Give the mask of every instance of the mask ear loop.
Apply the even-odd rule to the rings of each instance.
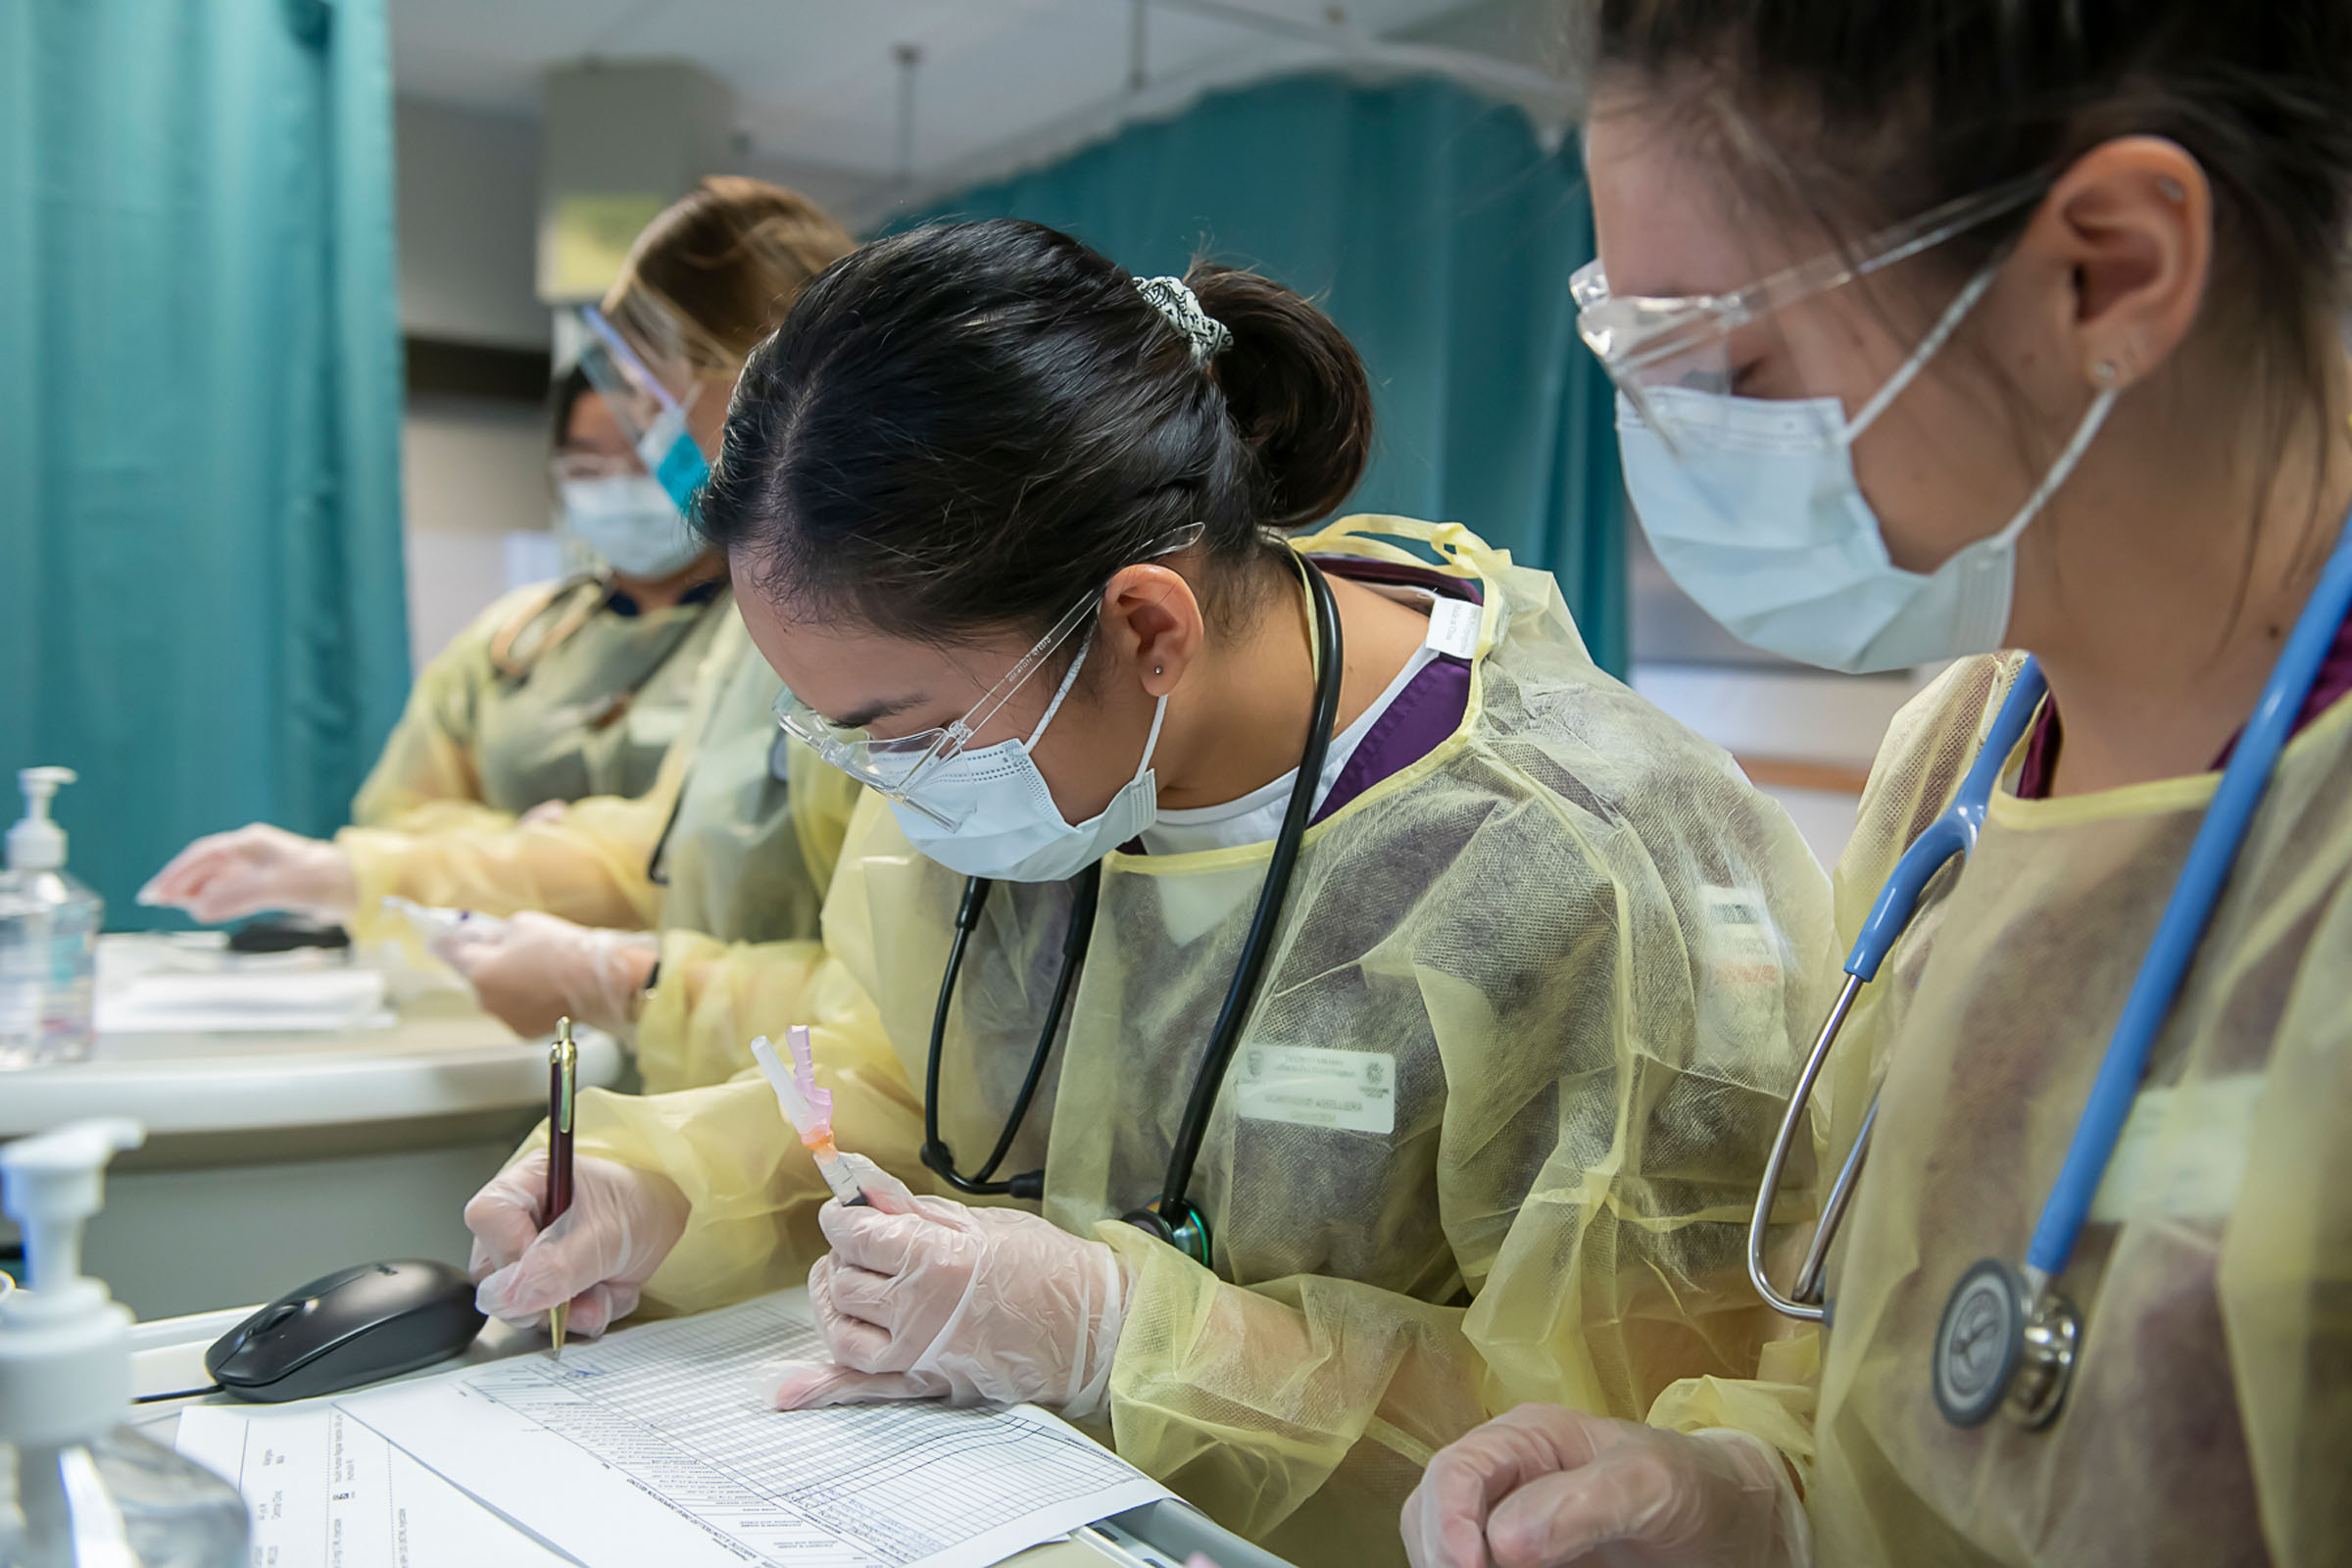
[[[2011,546],[2068,478],[2104,422],[2122,389],[2114,383],[2115,372],[2112,366],[2102,365],[2099,371],[2104,384],[2069,442],[2040,482],[2008,524],[1988,541],[1997,547]]]
[[[1032,750],[1057,712],[1073,686],[1078,673],[1091,650],[1091,638],[1087,648],[1082,650],[1041,720],[1024,743],[1025,750]],[[1140,779],[1148,769],[1163,724],[1168,699],[1164,695],[1156,700],[1153,717],[1134,779]]]
[[[1949,340],[1962,321],[1989,288],[2006,259],[2005,255],[1988,263],[1960,292],[1906,361],[1844,428],[1843,443],[1850,446],[1914,379]]]
[[[1072,664],[1040,721],[1023,743],[1025,750],[1032,750],[1054,718],[1069,693],[1091,650],[1091,635]]]

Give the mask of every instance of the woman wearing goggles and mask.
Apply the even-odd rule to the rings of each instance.
[[[681,1309],[808,1278],[834,1361],[778,1376],[781,1405],[881,1398],[1039,1399],[1106,1422],[1121,1452],[1234,1525],[1309,1563],[1394,1559],[1394,1513],[1427,1450],[1501,1404],[1540,1394],[1632,1414],[1675,1376],[1751,1369],[1765,1320],[1739,1281],[1741,1214],[1826,958],[1827,890],[1791,824],[1729,761],[1592,665],[1552,583],[1454,526],[1357,516],[1295,539],[1355,488],[1370,437],[1369,388],[1352,348],[1311,305],[1267,280],[1216,267],[1139,280],[1064,234],[1010,221],[930,228],[875,243],[825,274],[745,371],[702,518],[729,554],[748,625],[788,688],[784,727],[867,786],[825,907],[826,961],[808,1004],[817,1059],[835,1069],[836,1135],[935,1199],[880,1178],[874,1208],[833,1205],[763,1083],[646,1100],[583,1099],[579,1165],[595,1213],[533,1246],[526,1178],[480,1198],[467,1215],[502,1268],[482,1298],[516,1317],[579,1293],[602,1319],[618,1295]]]
[[[1765,1183],[1751,1266],[1760,1293],[1809,1328],[1771,1353],[1763,1381],[1696,1381],[1670,1391],[1641,1427],[1540,1406],[1513,1412],[1439,1456],[1404,1518],[1418,1564],[2342,1563],[2351,1552],[2352,1213],[2352,397],[2341,334],[2343,237],[2352,215],[2352,13],[2334,0],[2226,8],[2182,1],[1603,0],[1588,7],[1598,67],[1588,140],[1601,263],[1576,283],[1585,336],[1618,380],[1630,494],[1660,558],[1699,602],[1749,642],[1834,668],[1959,660],[1890,728],[1837,878],[1847,973],[1782,1142],[1838,1172],[1820,1227],[1773,1228]]]
[[[778,994],[789,951],[811,964],[819,906],[856,787],[795,743],[779,743],[771,712],[778,686],[724,591],[725,561],[684,519],[707,452],[715,452],[727,395],[745,359],[819,270],[855,247],[849,233],[803,196],[752,178],[713,176],[650,223],[599,312],[581,365],[590,389],[571,408],[556,471],[569,528],[626,574],[610,584],[582,584],[537,614],[515,617],[459,658],[472,661],[453,688],[430,670],[369,791],[395,766],[428,772],[465,722],[486,735],[503,710],[570,677],[590,625],[618,624],[615,596],[693,578],[710,584],[712,602],[663,611],[666,637],[691,636],[668,661],[693,665],[680,710],[662,716],[669,735],[658,767],[633,795],[586,795],[557,815],[353,827],[322,843],[261,824],[199,841],[157,875],[144,896],[213,923],[274,907],[348,921],[364,942],[401,924],[383,908],[386,896],[515,919],[475,923],[439,947],[472,983],[483,1005],[523,1034],[548,1030],[563,1013],[633,1039],[643,1080],[660,1088],[721,1081],[747,1060],[733,1015]]]
[[[700,667],[730,610],[724,560],[696,536],[670,498],[646,474],[607,401],[576,367],[557,384],[554,414],[558,529],[598,556],[603,568],[591,574],[518,589],[495,602],[422,670],[400,721],[352,805],[354,825],[414,833],[463,828],[501,829],[527,812],[553,816],[570,802],[593,796],[634,797],[652,789],[663,757],[682,729]]]

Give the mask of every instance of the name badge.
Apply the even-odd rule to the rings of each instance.
[[[688,710],[684,705],[651,705],[639,703],[631,706],[626,717],[628,737],[633,746],[649,749],[665,749],[684,731]]]
[[[2136,1097],[2087,1216],[2092,1223],[2117,1223],[2136,1217],[2218,1220],[2232,1212],[2248,1161],[2256,1103],[2265,1082],[2265,1075],[2248,1073],[2143,1090]]]
[[[1244,1046],[1233,1082],[1238,1114],[1245,1119],[1388,1135],[1394,1132],[1396,1116],[1395,1068],[1391,1054],[1334,1049],[1270,1045]]]

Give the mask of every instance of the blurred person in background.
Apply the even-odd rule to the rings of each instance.
[[[755,179],[715,175],[656,219],[640,236],[601,314],[616,344],[587,351],[596,385],[570,411],[559,466],[568,517],[606,553],[630,555],[639,585],[679,599],[663,614],[709,618],[691,694],[650,787],[638,796],[591,795],[537,818],[416,828],[353,826],[324,843],[260,824],[197,841],[160,872],[141,896],[214,924],[275,908],[350,923],[364,941],[398,930],[385,897],[504,917],[441,951],[474,986],[483,1005],[524,1034],[545,1030],[563,1013],[635,1040],[647,1086],[665,1089],[728,1076],[745,1041],[686,1027],[710,989],[726,990],[749,945],[782,944],[768,958],[813,949],[818,909],[856,793],[855,785],[777,734],[771,711],[782,686],[752,644],[730,598],[700,608],[682,601],[724,569],[669,498],[659,513],[640,457],[657,423],[612,377],[613,358],[658,380],[681,416],[678,456],[692,464],[714,457],[730,392],[745,360],[820,270],[856,247],[849,233],[803,196]],[[523,657],[532,636],[552,658],[561,624],[543,610],[503,645],[494,633],[481,656]],[[612,621],[615,584],[573,589],[575,611]],[[756,997],[789,985],[790,961],[762,963],[742,988]],[[431,722],[416,726],[408,752],[436,751]]]

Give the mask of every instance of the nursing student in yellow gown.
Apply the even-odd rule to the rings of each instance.
[[[1692,1379],[1664,1392],[1641,1426],[1540,1405],[1513,1412],[1438,1457],[1403,1522],[1418,1564],[2344,1564],[2352,1550],[2352,629],[2314,624],[2333,638],[2165,1021],[2080,1240],[2050,1286],[2081,1314],[2074,1375],[2048,1424],[1947,1420],[1932,1391],[1938,1328],[1956,1284],[1982,1258],[2021,1265],[2132,983],[2240,730],[2352,510],[2341,239],[2352,217],[2352,12],[2331,0],[2223,8],[2178,0],[2042,6],[1858,0],[1661,1],[1592,6],[1598,72],[1588,136],[1602,270],[1578,284],[1588,337],[1619,379],[1630,494],[1661,559],[1701,604],[1753,643],[1835,668],[1867,669],[1962,657],[1895,720],[1837,874],[1839,935],[1850,941],[1902,852],[1951,800],[2023,661],[2036,657],[2048,694],[2003,768],[1973,854],[1937,874],[1832,1053],[1811,1128],[1825,1162],[1843,1161],[1876,1096],[1876,1126],[1850,1209],[1828,1253],[1826,1324],[1777,1348],[1758,1377]]]
[[[1740,1274],[1746,1202],[1829,959],[1827,887],[1789,821],[1712,748],[1593,666],[1553,584],[1458,526],[1358,516],[1293,539],[1354,489],[1369,442],[1369,391],[1352,348],[1311,305],[1266,279],[1215,267],[1141,281],[1064,234],[1000,221],[922,230],[872,244],[826,275],[746,371],[703,519],[728,549],[750,631],[790,687],[785,728],[868,784],[824,908],[825,958],[801,1007],[760,1024],[810,1023],[842,1148],[867,1157],[874,1208],[834,1203],[761,1081],[639,1100],[586,1097],[573,1215],[538,1236],[539,1152],[527,1153],[469,1206],[486,1308],[526,1321],[563,1298],[588,1332],[632,1309],[687,1310],[808,1280],[833,1360],[778,1375],[780,1405],[881,1398],[1039,1399],[1099,1426],[1125,1455],[1226,1521],[1306,1563],[1396,1560],[1396,1510],[1431,1451],[1492,1411],[1533,1396],[1633,1414],[1680,1376],[1751,1374],[1769,1324]],[[1166,1201],[1171,1158],[1292,810],[1307,826],[1180,1203]],[[930,1025],[959,917],[972,928],[935,1056]]]
[[[770,710],[781,685],[748,638],[730,601],[696,609],[698,652],[680,710],[657,716],[672,732],[648,788],[574,800],[562,812],[466,821],[414,799],[389,825],[350,827],[325,844],[260,824],[194,844],[154,879],[148,895],[215,922],[279,906],[350,922],[363,941],[400,929],[385,897],[514,917],[495,940],[462,943],[448,952],[491,1010],[524,1033],[546,1029],[564,1012],[631,1039],[645,1084],[661,1089],[720,1080],[744,1063],[742,1039],[712,1022],[721,999],[750,1005],[793,990],[813,960],[818,906],[845,830],[856,785],[778,737]],[[754,179],[714,176],[648,225],[604,309],[641,357],[673,376],[696,442],[713,452],[729,390],[746,357],[820,270],[855,247],[848,233],[803,196]],[[567,488],[629,466],[592,411],[564,461]],[[481,650],[482,659],[559,658],[545,612]],[[446,750],[428,722],[406,724],[391,748],[403,756]],[[630,538],[618,498],[587,496],[609,540]],[[667,530],[705,560],[712,552],[674,514]],[[414,796],[424,765],[385,796]]]

